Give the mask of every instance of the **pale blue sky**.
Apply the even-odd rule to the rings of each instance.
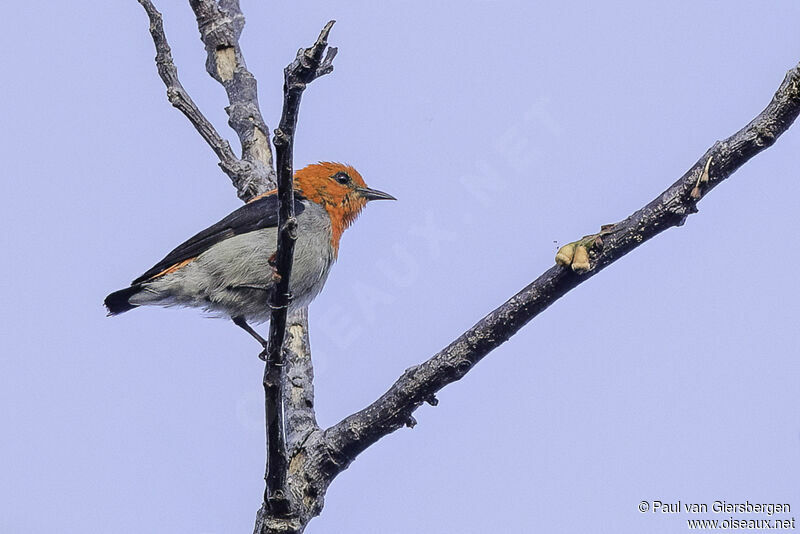
[[[789,68],[800,62],[799,2],[536,2],[490,0],[458,2],[242,2],[248,20],[242,41],[249,67],[259,79],[262,112],[273,129],[280,110],[282,69],[331,17],[338,20],[330,42],[340,49],[334,74],[314,83],[304,96],[296,145],[296,167],[319,159],[352,162],[372,186],[395,194],[399,202],[371,205],[344,238],[339,261],[310,311],[319,421],[326,426],[373,401],[409,366],[427,358],[551,265],[557,246],[626,216],[671,184],[715,141],[735,132],[763,108]],[[6,177],[0,198],[3,294],[0,443],[0,532],[80,532],[222,534],[251,531],[263,484],[262,368],[254,341],[229,322],[204,318],[197,311],[146,309],[108,320],[101,306],[103,296],[139,275],[178,243],[240,205],[209,148],[165,98],[144,13],[136,1],[74,3],[33,0],[4,7],[0,148]],[[800,516],[800,415],[797,262],[800,127],[796,127],[707,197],[682,229],[668,231],[566,296],[458,383],[441,392],[439,407],[421,407],[414,430],[403,429],[368,450],[331,486],[322,515],[307,533],[682,532],[688,517],[638,513],[640,500],[788,502]],[[224,90],[204,73],[205,54],[187,1],[159,0],[183,84],[227,137]]]

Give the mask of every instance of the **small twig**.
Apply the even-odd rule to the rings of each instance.
[[[237,186],[248,173],[247,165],[235,156],[228,141],[221,136],[210,122],[202,113],[191,98],[180,82],[163,27],[162,16],[150,0],[138,0],[147,13],[150,23],[150,32],[155,45],[157,54],[155,59],[159,75],[167,87],[167,95],[171,104],[183,113],[215,153],[220,161],[220,166]]]
[[[249,166],[249,172],[237,186],[241,198],[246,201],[254,196],[274,187],[276,181],[271,147],[269,141],[269,130],[261,114],[258,102],[257,83],[255,78],[246,66],[239,42],[245,21],[238,0],[190,0],[190,5],[196,16],[201,38],[207,52],[206,71],[225,88],[230,103],[226,108],[229,118],[229,125],[237,134],[242,147],[242,160]]]
[[[779,136],[788,129],[800,113],[800,64],[789,72],[767,108],[741,130],[724,141],[715,143],[681,178],[655,199],[620,223],[604,227],[601,239],[592,250],[586,272],[579,275],[566,266],[554,266],[479,322],[440,352],[425,362],[409,369],[375,402],[324,431],[324,437],[314,444],[323,449],[316,453],[326,464],[317,468],[328,474],[327,484],[353,461],[358,454],[381,438],[408,424],[414,411],[427,399],[448,384],[460,379],[491,351],[507,340],[532,319],[566,293],[640,245],[668,228],[682,225],[689,215],[696,212],[697,195],[690,194],[700,182],[704,196],[751,158],[772,145]]]
[[[324,61],[322,55],[327,46],[327,38],[335,21],[330,21],[323,29],[314,45],[308,49],[301,49],[296,58],[284,71],[284,102],[281,120],[274,139],[276,150],[279,208],[278,240],[275,265],[279,278],[270,302],[272,309],[264,381],[266,398],[268,459],[266,476],[265,507],[273,516],[285,515],[288,511],[289,503],[286,487],[288,467],[288,452],[285,440],[286,429],[283,405],[283,346],[286,330],[287,311],[291,298],[289,289],[297,227],[294,211],[293,170],[293,144],[302,94],[307,84],[319,77],[333,70],[332,61],[336,53],[336,48],[329,48]]]

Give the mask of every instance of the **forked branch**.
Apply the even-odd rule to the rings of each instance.
[[[245,21],[238,0],[190,0],[190,4],[196,16],[201,38],[207,51],[206,71],[223,86],[227,94],[229,104],[226,108],[229,118],[229,125],[237,134],[242,147],[242,159],[247,169],[241,176],[241,182],[237,184],[242,200],[247,200],[275,186],[272,151],[269,141],[269,130],[261,114],[258,99],[256,79],[247,68],[239,42]]]
[[[251,173],[249,167],[235,156],[228,141],[219,134],[209,120],[204,116],[180,82],[163,26],[162,16],[150,0],[138,0],[147,13],[150,23],[150,31],[157,53],[155,60],[159,74],[167,88],[167,95],[169,102],[183,113],[219,158],[222,170],[230,177],[240,196],[246,200],[250,194],[248,187],[243,184],[253,181],[248,179]]]

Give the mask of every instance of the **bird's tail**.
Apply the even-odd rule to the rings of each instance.
[[[104,303],[108,311],[108,315],[112,316],[120,314],[130,310],[138,306],[129,302],[129,298],[140,291],[142,288],[142,284],[135,284],[127,288],[113,292],[105,298]]]

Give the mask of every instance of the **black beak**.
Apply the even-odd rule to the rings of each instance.
[[[369,188],[364,187],[360,187],[355,190],[362,196],[362,197],[369,201],[374,200],[397,200],[396,198],[389,194],[381,191]]]

